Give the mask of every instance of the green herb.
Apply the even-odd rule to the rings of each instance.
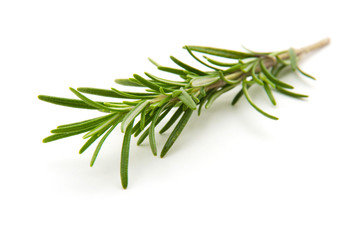
[[[217,98],[236,87],[241,87],[230,104],[235,105],[243,95],[249,104],[256,110],[265,116],[275,120],[279,119],[264,111],[253,102],[248,90],[251,86],[262,87],[272,104],[277,105],[272,91],[296,98],[307,98],[307,95],[292,92],[293,86],[282,81],[278,76],[280,72],[286,70],[298,72],[310,78],[315,79],[300,69],[298,61],[302,55],[325,46],[329,43],[329,39],[325,39],[316,43],[300,49],[291,48],[285,51],[267,52],[257,52],[249,50],[243,52],[210,47],[192,46],[184,46],[188,53],[197,61],[206,66],[205,70],[196,68],[171,56],[171,60],[181,68],[174,68],[162,66],[154,61],[149,59],[159,70],[174,74],[178,78],[171,80],[162,78],[146,72],[144,77],[135,73],[132,78],[114,80],[121,85],[141,88],[145,91],[128,92],[113,88],[109,89],[86,88],[70,89],[78,99],[72,99],[42,95],[38,95],[39,99],[50,103],[69,107],[103,111],[103,116],[79,122],[61,125],[51,131],[52,135],[45,138],[42,142],[48,142],[84,133],[83,138],[89,138],[79,151],[80,154],[100,138],[91,160],[92,167],[103,144],[112,131],[120,124],[124,137],[121,152],[120,172],[122,185],[124,189],[128,187],[128,175],[129,153],[132,136],[136,137],[140,135],[137,145],[141,144],[148,137],[153,155],[157,155],[157,144],[155,131],[156,127],[166,116],[170,116],[161,129],[160,134],[164,133],[176,123],[159,156],[164,157],[174,144],[196,109],[199,116],[203,107],[209,109]],[[111,101],[94,101],[82,94],[96,95],[114,99]],[[202,53],[208,56],[203,56],[207,63],[195,55]],[[216,58],[226,58],[227,62],[213,59]]]

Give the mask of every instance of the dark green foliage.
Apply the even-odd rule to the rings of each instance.
[[[150,59],[150,60],[159,70],[174,74],[178,80],[171,80],[159,77],[149,73],[145,73],[149,80],[135,73],[132,78],[114,80],[119,84],[144,89],[144,91],[132,92],[123,91],[113,88],[109,89],[87,88],[70,89],[78,99],[70,99],[43,95],[39,95],[38,99],[51,103],[68,107],[98,110],[107,114],[99,117],[79,122],[61,125],[51,131],[52,135],[44,139],[43,142],[48,142],[84,133],[83,138],[89,138],[78,153],[82,153],[100,138],[89,165],[93,166],[103,144],[112,131],[120,124],[124,135],[121,153],[120,173],[123,189],[128,187],[128,174],[129,152],[132,134],[135,138],[140,134],[137,144],[141,144],[148,136],[152,154],[157,155],[157,145],[155,131],[156,126],[174,109],[176,110],[159,132],[164,133],[177,122],[162,149],[160,156],[164,157],[174,144],[189,121],[194,110],[198,109],[199,116],[203,107],[210,108],[214,101],[222,95],[237,86],[241,88],[232,101],[233,106],[243,95],[252,107],[265,116],[275,120],[279,119],[263,111],[253,102],[248,90],[253,85],[264,89],[272,104],[276,104],[273,91],[296,98],[304,98],[308,96],[288,91],[294,87],[278,79],[279,73],[284,69],[294,70],[310,78],[314,78],[300,70],[297,61],[298,53],[292,49],[278,52],[256,52],[252,51],[242,52],[209,47],[191,46],[184,46],[186,50],[193,58],[212,70],[208,71],[198,69],[187,64],[172,56],[171,60],[182,69],[162,66]],[[205,56],[206,63],[196,56],[195,52],[230,59],[224,62]],[[111,101],[94,101],[82,94],[94,95],[114,99]]]
[[[174,129],[170,135],[163,148],[160,156],[162,157],[160,158],[164,157],[169,150],[175,142],[182,131],[186,125],[192,114],[193,110],[191,109],[187,109],[184,113],[184,114]]]
[[[133,120],[128,126],[124,135],[121,153],[121,157],[120,172],[122,186],[125,190],[127,188],[128,184],[128,170],[129,154],[131,137],[132,133],[131,133],[133,125]]]

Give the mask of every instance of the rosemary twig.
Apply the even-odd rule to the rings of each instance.
[[[310,78],[314,78],[301,70],[298,64],[298,59],[303,55],[323,47],[329,43],[330,39],[325,39],[314,44],[298,49],[291,48],[287,50],[274,52],[255,52],[250,50],[243,52],[216,48],[196,46],[188,46],[184,47],[192,57],[212,71],[198,69],[171,56],[171,60],[180,68],[163,67],[151,59],[150,60],[159,70],[168,72],[178,76],[179,80],[164,79],[149,73],[144,73],[148,78],[135,74],[132,78],[124,79],[117,79],[116,83],[122,85],[143,88],[147,91],[129,92],[122,91],[113,88],[109,90],[105,89],[87,88],[70,89],[78,99],[72,99],[41,95],[37,96],[39,99],[50,103],[70,107],[97,110],[107,114],[100,117],[79,122],[62,125],[51,131],[52,135],[44,139],[43,142],[49,142],[84,133],[83,137],[88,139],[78,153],[82,153],[101,136],[91,160],[92,167],[105,140],[118,124],[121,124],[121,130],[124,134],[121,155],[120,173],[123,189],[128,187],[128,168],[130,143],[132,135],[135,137],[142,133],[137,143],[139,145],[149,136],[150,147],[153,154],[157,156],[157,148],[155,132],[155,128],[172,109],[177,108],[166,124],[162,127],[160,134],[175,126],[161,151],[160,157],[164,157],[176,141],[192,115],[193,111],[197,109],[199,116],[203,107],[209,108],[216,99],[223,94],[238,86],[242,88],[236,95],[232,102],[233,106],[244,94],[251,106],[266,117],[277,120],[278,118],[264,111],[253,102],[248,90],[252,86],[262,87],[270,100],[275,105],[276,101],[273,95],[273,91],[296,98],[304,98],[308,96],[290,91],[294,87],[281,80],[278,76],[281,70],[286,69],[297,71]],[[123,99],[123,101],[94,101],[83,94],[95,95],[117,99]],[[195,55],[198,53],[207,54],[205,62]],[[213,56],[229,59],[226,63],[212,58]]]

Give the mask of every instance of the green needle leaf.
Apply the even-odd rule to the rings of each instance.
[[[202,97],[206,96],[206,94],[205,87],[201,87],[200,90],[200,96]]]
[[[201,52],[199,53],[204,53],[221,57],[229,58],[234,59],[241,59],[249,57],[253,57],[256,55],[254,54],[230,50],[223,49],[210,47],[194,46],[185,46],[183,47],[192,51]]]
[[[155,81],[174,86],[185,86],[188,84],[184,82],[179,82],[165,79],[157,77],[149,73],[145,72],[145,76],[146,75],[150,78]]]
[[[145,108],[149,105],[149,101],[142,101],[139,103],[129,112],[127,114],[124,118],[122,123],[121,128],[122,132],[126,131],[125,130],[128,126],[142,111]]]
[[[148,137],[149,133],[150,127],[148,127],[147,130],[146,129],[143,133],[139,138],[137,142],[137,145],[141,145],[146,138]]]
[[[96,95],[101,96],[108,97],[119,98],[123,98],[120,95],[111,90],[104,89],[92,88],[77,88],[77,91],[84,93]]]
[[[84,96],[84,95],[72,88],[69,88],[74,94],[87,104],[94,107],[103,110],[101,109],[109,111],[114,111],[116,110],[108,107],[107,107],[102,104],[95,102]]]
[[[117,121],[105,134],[100,141],[97,146],[93,154],[90,164],[91,168],[93,166],[95,161],[102,146],[104,142],[109,135],[114,129],[118,124],[121,121]]]
[[[140,126],[140,128],[142,131],[145,127],[146,117],[147,108],[145,108],[141,113]],[[133,133],[133,130],[132,131]]]
[[[202,71],[188,65],[182,62],[176,58],[172,56],[170,56],[171,60],[175,63],[182,68],[183,68],[187,71],[194,73],[197,75],[204,76],[202,75],[207,75],[206,73]]]
[[[122,115],[120,114],[116,114],[118,115],[115,115],[111,118],[109,120],[105,121],[101,124],[100,124],[83,136],[84,140],[85,139],[101,132],[104,130],[109,128],[114,122],[115,121],[120,118],[121,121],[122,119]]]
[[[134,128],[132,130],[132,134],[136,137],[141,133],[143,129],[140,128],[140,122],[138,122]],[[157,121],[156,126],[172,109],[172,107],[168,107],[159,117]],[[152,121],[152,117],[148,114],[147,114],[145,123],[145,127]],[[147,130],[144,132],[148,134],[148,130]],[[145,135],[146,138],[149,135]],[[137,143],[138,145],[141,143]]]
[[[143,87],[144,87],[143,85],[139,83],[136,79],[132,78],[127,78],[129,79],[117,79],[114,81],[118,84],[125,86]]]
[[[228,63],[217,61],[206,56],[203,56],[207,61],[217,66],[226,67],[230,67],[235,65],[236,64],[238,63]]]
[[[157,62],[150,58],[147,59],[151,62],[151,63],[157,67],[161,66],[160,65],[160,64],[157,63]]]
[[[144,93],[130,93],[122,91],[120,91],[114,88],[111,88],[113,92],[121,98],[132,99],[151,99],[157,96],[156,94]]]
[[[38,98],[43,101],[54,104],[63,106],[76,108],[91,109],[96,109],[98,108],[89,105],[81,100],[75,99],[64,98],[49,96],[43,95],[39,95]]]
[[[100,121],[102,122],[98,122],[87,124],[82,125],[73,127],[65,128],[58,128],[51,130],[51,133],[58,134],[65,134],[79,131],[83,130],[88,131],[93,129],[99,124],[104,121]]]
[[[200,102],[198,109],[198,116],[202,115],[201,114],[202,108],[206,101],[207,100],[206,97],[203,97]]]
[[[150,126],[148,129],[144,131],[144,133],[140,136],[138,141],[137,144],[138,145],[139,145],[146,139],[149,134],[150,130]],[[156,126],[157,126],[168,113],[172,108],[173,107],[170,107],[164,111],[157,119],[155,127]],[[136,137],[139,134],[135,134]]]
[[[282,65],[283,66],[289,66],[290,64],[290,59],[288,62],[282,59],[277,55],[275,57],[278,63]]]
[[[167,72],[178,75],[183,76],[185,76],[189,73],[185,71],[180,69],[170,68],[171,67],[158,66],[158,68],[157,66],[158,70]]]
[[[101,133],[96,134],[92,136],[92,137],[88,139],[86,143],[83,145],[79,151],[79,154],[81,154],[86,150],[87,150],[89,146],[91,146],[104,132],[108,129],[103,129],[105,130]]]
[[[242,70],[241,69],[244,65],[244,64],[240,62],[241,63],[238,63],[227,69],[221,72],[225,73],[223,74],[232,73],[238,71]]]
[[[143,85],[149,87],[151,89],[156,90],[154,91],[159,91],[160,86],[159,86],[156,84],[152,83],[152,82],[147,80],[140,76],[136,74],[134,74],[134,78],[138,81]]]
[[[208,64],[201,60],[193,54],[192,50],[187,46],[184,47],[188,52],[195,60],[208,67],[215,70],[222,70],[220,69],[215,67]]]
[[[150,112],[148,112],[145,116],[144,125],[142,129],[141,128],[142,115],[141,114],[141,118],[133,128],[132,131],[132,135],[133,133],[136,138],[146,126],[147,127],[150,122],[151,122],[152,118],[152,115],[151,117]],[[144,111],[149,109],[147,108],[145,108]]]
[[[287,65],[283,65],[281,64],[279,65],[278,65],[274,67],[273,66],[272,74],[277,77],[279,74]]]
[[[299,68],[297,61],[297,56],[294,50],[294,49],[291,48],[287,51],[289,51],[289,53],[291,64],[292,70],[294,71],[298,70],[299,72],[305,76],[314,80],[316,79],[312,76],[306,73]]]
[[[282,88],[277,87],[276,90],[281,93],[285,95],[286,95],[296,98],[306,98],[309,96],[307,95],[296,93],[289,91],[286,90]]]
[[[123,189],[126,189],[128,185],[128,167],[129,157],[130,143],[132,134],[133,120],[129,123],[129,124],[124,135],[122,146],[121,156],[120,171],[121,181]]]
[[[82,133],[82,131],[81,131],[77,133],[75,132],[74,131],[72,135],[71,133],[65,134],[54,134],[45,138],[44,138],[42,142],[45,143],[46,143],[58,140],[64,138],[68,137]]]
[[[71,132],[75,130],[77,130],[88,127],[89,126],[94,126],[100,123],[105,121],[110,118],[114,116],[116,114],[110,114],[103,116],[87,120],[79,122],[68,124],[58,126],[57,129],[52,130],[51,132],[54,133],[62,133]]]
[[[219,71],[219,75],[220,79],[229,84],[235,84],[240,82],[241,81],[240,79],[232,80],[229,79],[225,77],[223,72],[221,71]]]
[[[47,143],[53,141],[68,137],[80,134],[85,132],[89,130],[90,129],[84,129],[76,131],[75,131],[68,133],[64,133],[54,134],[43,139],[43,143]]]
[[[263,73],[268,79],[277,85],[281,87],[292,89],[294,88],[294,87],[290,85],[283,82],[282,82],[270,73],[266,67],[263,61],[262,60],[258,61],[260,62],[260,66]]]
[[[225,87],[218,91],[217,91],[211,95],[206,105],[205,106],[206,109],[210,108],[214,101],[220,96],[226,92],[230,90],[236,86],[235,84],[233,85],[229,85]]]
[[[244,91],[242,88],[235,96],[233,99],[231,104],[234,105],[236,104],[239,99],[243,96],[244,92]],[[248,89],[252,86],[254,82],[251,82],[247,84],[247,89]],[[245,81],[244,79],[243,81]]]
[[[242,87],[245,96],[247,100],[250,104],[252,107],[265,116],[274,120],[278,120],[278,118],[269,114],[265,112],[255,105],[251,99],[247,90],[247,81],[244,80],[243,83],[243,89]]]
[[[182,88],[180,88],[181,92],[181,93],[178,97],[184,104],[190,108],[190,109],[195,110],[197,106],[196,105],[196,104],[191,96]]]
[[[152,122],[149,129],[149,140],[152,152],[154,156],[157,156],[157,147],[155,137],[155,129],[157,122],[158,119],[161,112],[163,111],[164,107],[162,107],[158,109],[154,115]]]
[[[271,90],[268,84],[269,83],[264,83],[264,89],[272,104],[275,105],[276,105],[276,102]]]
[[[316,78],[308,74],[303,71],[298,67],[297,70],[303,75],[314,80],[316,80]]]
[[[263,81],[259,79],[257,75],[256,74],[256,67],[258,63],[259,62],[255,62],[252,67],[251,71],[252,79],[257,83],[262,86],[263,85]],[[275,86],[273,83],[274,87],[275,87]]]
[[[210,97],[211,96],[217,91],[215,88],[207,92],[207,94],[203,97],[201,99],[198,110],[198,116],[202,115],[201,114],[201,111],[203,106]]]
[[[172,93],[172,97],[175,98],[179,96],[182,92],[182,91],[178,89],[179,90],[174,90]]]
[[[161,134],[167,131],[179,117],[182,114],[183,110],[183,105],[181,105],[175,112],[170,119],[164,126],[160,131],[159,133]]]
[[[194,77],[191,81],[191,83],[192,87],[201,87],[208,86],[218,81],[220,78],[219,74],[215,74],[211,75],[197,77]]]
[[[165,144],[161,152],[160,158],[164,157],[169,150],[177,139],[186,125],[192,114],[193,110],[191,109],[187,109],[182,117],[170,135]]]
[[[243,93],[243,89],[240,89],[240,90],[235,96],[233,99],[231,104],[234,105],[235,105],[242,96],[244,92]]]
[[[251,62],[246,63],[239,68],[245,73],[249,73],[252,68],[254,64],[253,60],[252,62]]]
[[[151,89],[155,90],[156,92],[160,92],[160,88],[163,86],[157,85],[157,84],[145,79],[142,77],[136,74],[134,74],[135,79],[136,79],[145,86],[149,87]],[[171,91],[173,90],[167,89],[169,88],[164,88],[164,90]]]

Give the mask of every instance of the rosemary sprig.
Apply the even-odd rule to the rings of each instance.
[[[265,116],[274,120],[278,118],[264,111],[253,102],[248,90],[251,86],[262,87],[273,105],[277,105],[272,91],[296,98],[305,98],[309,96],[290,91],[294,87],[281,80],[278,76],[282,69],[296,71],[310,78],[315,79],[302,71],[298,65],[298,59],[302,55],[325,46],[329,43],[329,39],[325,39],[312,45],[296,50],[292,48],[284,51],[270,52],[256,52],[249,50],[243,52],[216,48],[196,46],[188,46],[184,47],[193,58],[211,70],[207,71],[198,69],[171,56],[171,60],[180,68],[163,67],[151,59],[149,60],[160,70],[176,75],[180,80],[164,79],[149,73],[145,73],[146,77],[136,74],[131,78],[114,80],[120,85],[144,88],[145,92],[127,92],[112,88],[111,90],[92,88],[86,88],[70,89],[78,99],[72,99],[41,95],[37,96],[39,99],[50,103],[69,107],[98,110],[106,115],[80,122],[62,125],[51,131],[52,135],[45,138],[42,142],[49,142],[84,133],[83,138],[89,138],[79,151],[80,155],[101,136],[91,160],[92,167],[104,142],[117,125],[121,123],[121,130],[124,134],[121,155],[120,173],[122,186],[125,190],[128,185],[128,169],[130,142],[132,135],[136,137],[141,134],[136,145],[140,145],[148,136],[153,155],[157,155],[157,148],[155,132],[155,128],[173,109],[177,109],[162,128],[159,133],[163,133],[176,124],[161,151],[160,156],[164,157],[173,145],[190,119],[194,110],[198,109],[199,116],[204,105],[207,110],[217,98],[237,86],[241,86],[241,90],[236,95],[232,101],[232,106],[244,95],[251,106]],[[83,94],[95,95],[117,99],[123,99],[123,101],[95,102]],[[196,56],[197,52],[209,55],[204,57],[207,63]],[[226,62],[213,59],[213,56],[230,59]]]

